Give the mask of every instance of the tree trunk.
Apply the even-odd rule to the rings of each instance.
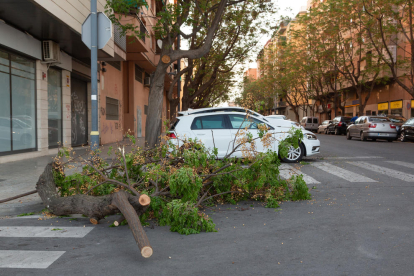
[[[161,61],[158,64],[151,83],[149,96],[148,103],[148,112],[146,120],[145,138],[146,144],[150,148],[155,146],[158,140],[161,133],[162,119],[162,113],[164,93],[164,83],[166,72],[166,70],[170,64],[166,64]]]
[[[138,217],[145,212],[149,202],[145,202],[146,206],[140,205],[140,197],[132,195],[123,190],[109,195],[101,196],[90,196],[81,194],[72,196],[60,197],[56,190],[56,185],[54,181],[54,174],[55,169],[53,163],[49,163],[40,177],[36,185],[36,189],[44,204],[53,214],[57,215],[82,214],[88,216],[93,224],[97,224],[99,220],[109,215],[113,215],[121,212],[125,217],[129,224],[134,237],[141,251],[142,256],[147,258],[152,255],[152,249]],[[147,198],[145,195],[143,198]],[[141,200],[143,203],[145,200]]]

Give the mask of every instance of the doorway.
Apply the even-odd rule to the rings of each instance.
[[[88,142],[88,123],[87,100],[87,82],[76,78],[72,78],[71,95],[71,142],[72,146],[77,146],[86,145]]]

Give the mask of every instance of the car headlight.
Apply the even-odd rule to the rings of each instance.
[[[317,139],[316,135],[309,133],[305,133],[304,137],[305,136],[308,140],[317,140]]]

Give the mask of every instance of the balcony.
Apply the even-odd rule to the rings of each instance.
[[[287,106],[287,103],[284,101],[279,101],[275,103],[275,109],[279,109],[288,107]]]
[[[126,52],[127,48],[126,41],[126,35],[123,35],[122,37],[122,30],[120,26],[114,25],[114,41],[117,46],[125,52]]]

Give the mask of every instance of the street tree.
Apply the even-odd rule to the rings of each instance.
[[[208,54],[213,44],[213,41],[222,21],[223,16],[229,7],[235,7],[237,10],[242,9],[246,9],[250,12],[259,14],[260,10],[272,4],[264,0],[217,0],[213,1],[203,0],[179,0],[172,4],[164,4],[161,10],[157,12],[158,21],[154,29],[156,33],[156,38],[162,40],[161,58],[152,77],[148,106],[148,114],[146,124],[146,142],[149,147],[153,147],[157,142],[161,131],[162,105],[164,89],[164,80],[167,73],[167,69],[170,65],[178,60],[183,58],[195,60]],[[110,18],[118,25],[122,16],[128,13],[130,9],[139,8],[146,5],[146,1],[140,0],[132,0],[128,1],[120,0],[107,0],[108,11],[115,15]],[[197,38],[198,44],[188,50],[176,49],[172,46],[177,42],[178,35],[185,39]],[[136,26],[122,25],[124,31],[131,30],[138,33],[140,29]],[[189,32],[184,30],[189,28]]]

